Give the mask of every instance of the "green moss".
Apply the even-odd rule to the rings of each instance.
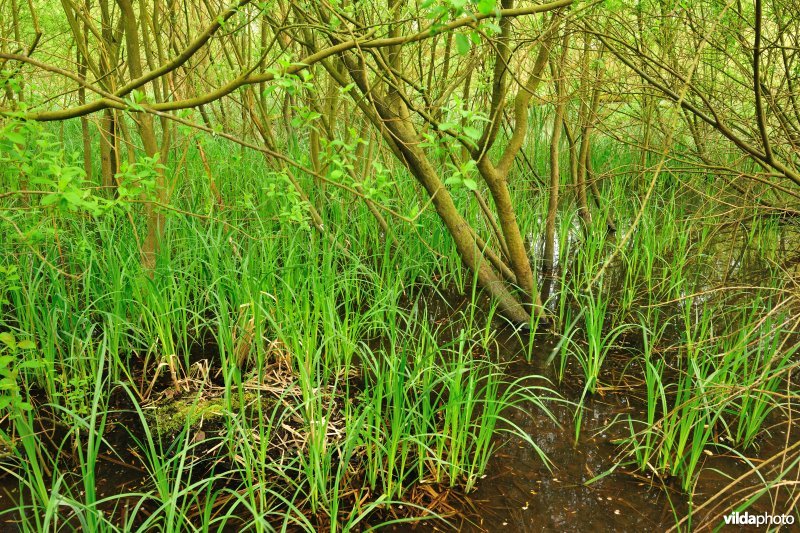
[[[4,431],[0,430],[0,458],[4,458],[13,455],[16,447],[15,444],[8,436]]]
[[[197,391],[178,397],[162,400],[156,403],[150,413],[157,433],[162,436],[175,434],[187,426],[194,428],[204,424],[221,425],[227,416],[235,416],[241,409],[241,402],[238,396],[233,396],[227,399],[222,395],[201,391]],[[244,396],[244,402],[245,406],[259,400],[260,396],[256,393],[246,392]],[[267,401],[262,396],[261,401]]]

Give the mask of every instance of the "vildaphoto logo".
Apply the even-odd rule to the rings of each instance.
[[[724,516],[724,521],[726,525],[749,525],[754,526],[793,525],[795,522],[795,517],[792,515],[780,514],[772,515],[767,513],[759,514],[752,514],[748,512],[741,513],[739,512],[734,512]]]

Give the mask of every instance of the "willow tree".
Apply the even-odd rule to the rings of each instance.
[[[508,1],[499,6],[478,6],[479,11],[465,16],[462,7],[449,11],[456,19],[446,24],[428,24],[428,28],[415,33],[410,28],[423,28],[430,14],[416,11],[409,14],[408,7],[399,2],[390,2],[385,16],[379,20],[347,21],[337,25],[337,33],[329,32],[324,45],[337,46],[345,42],[337,36],[364,33],[370,28],[385,26],[389,37],[374,43],[367,43],[323,62],[328,72],[344,87],[352,83],[359,89],[352,96],[364,114],[381,134],[392,151],[428,193],[436,210],[453,239],[461,259],[476,274],[481,286],[496,298],[507,317],[522,324],[529,321],[531,312],[538,314],[543,312],[536,288],[530,256],[525,246],[508,185],[509,173],[528,132],[529,104],[542,78],[554,37],[561,20],[558,11],[571,3],[566,1],[516,8]],[[445,122],[437,117],[452,115],[443,111],[456,84],[443,88],[440,94],[431,94],[416,82],[421,72],[414,72],[413,58],[424,52],[410,46],[440,32],[453,32],[463,55],[473,44],[487,46],[481,51],[483,63],[492,65],[490,90],[484,110],[469,114],[484,119],[476,123]],[[459,212],[441,174],[426,147],[443,144],[448,157],[463,171],[455,178],[481,195],[470,172],[484,181],[495,210],[483,210],[494,231],[495,246],[482,239]],[[557,12],[533,34],[539,37],[523,48],[527,52],[519,59],[513,57],[512,50],[516,32],[514,19],[548,11]],[[507,106],[513,110],[513,129],[495,159],[491,155]],[[318,9],[313,18],[307,17],[308,26],[318,21],[330,24],[339,14]],[[439,50],[428,46],[429,62],[434,64]],[[321,41],[306,31],[306,41]],[[451,77],[450,72],[443,72],[444,80]],[[482,131],[476,126],[484,122]],[[324,46],[314,43],[317,50]]]
[[[531,104],[552,101],[555,113],[563,113],[552,139],[549,235],[559,203],[558,135],[562,129],[569,142],[571,174],[579,211],[588,228],[591,221],[588,193],[598,196],[591,170],[591,147],[594,134],[616,135],[604,124],[604,99],[613,91],[629,117],[637,115],[641,128],[627,128],[632,136],[645,131],[643,154],[658,144],[654,136],[676,122],[662,120],[661,101],[672,101],[684,110],[685,123],[674,139],[692,139],[696,166],[722,175],[721,185],[782,213],[794,213],[790,201],[797,196],[799,127],[797,19],[788,3],[756,4],[697,2],[690,6],[658,1],[572,4],[572,0],[516,4],[511,0],[403,2],[238,1],[230,5],[219,0],[101,0],[97,3],[62,0],[59,5],[29,2],[27,15],[7,2],[2,5],[0,57],[4,91],[0,104],[3,114],[38,121],[91,120],[99,129],[100,183],[112,190],[123,168],[149,161],[155,176],[153,193],[143,199],[146,230],[141,246],[144,269],[152,269],[164,228],[163,207],[169,205],[171,188],[160,165],[190,143],[174,128],[176,123],[222,136],[265,155],[267,163],[282,174],[306,205],[315,229],[325,234],[324,193],[305,188],[335,186],[363,199],[388,239],[391,219],[410,220],[360,190],[373,158],[391,157],[418,183],[455,244],[458,255],[509,319],[521,325],[544,313],[536,285],[534,261],[517,215],[538,197],[517,204],[509,182],[531,136]],[[482,217],[480,224],[464,213],[452,190],[467,188]],[[751,168],[718,158],[726,145],[750,159]],[[580,80],[576,89],[550,82],[548,71],[565,80]],[[84,153],[91,151],[91,137],[84,121]],[[298,142],[307,147],[308,159],[296,160]],[[67,33],[48,34],[49,27],[68,27]],[[347,164],[336,164],[343,151],[351,152]],[[312,185],[296,177],[297,172],[314,178]],[[575,34],[568,49],[565,30]],[[298,123],[310,133],[296,136]],[[213,171],[205,162],[213,189]],[[94,172],[87,155],[86,173]],[[659,23],[642,24],[648,16]]]
[[[71,30],[68,46],[75,48],[78,65],[68,64],[53,50],[36,55],[2,52],[0,58],[26,74],[55,77],[65,94],[79,93],[80,99],[62,98],[56,104],[39,94],[41,105],[23,108],[21,115],[30,120],[55,121],[101,114],[102,182],[110,187],[121,162],[120,135],[127,146],[138,144],[151,161],[165,160],[172,143],[170,120],[224,133],[268,154],[271,161],[299,168],[324,179],[324,166],[319,160],[318,133],[311,139],[312,164],[310,169],[286,157],[276,143],[265,97],[271,84],[287,87],[299,79],[312,103],[317,93],[337,86],[352,97],[352,105],[375,130],[391,152],[427,192],[430,201],[452,237],[462,262],[476,274],[481,286],[497,299],[504,314],[514,322],[527,323],[532,315],[542,313],[531,262],[508,186],[510,170],[527,137],[529,105],[542,79],[552,45],[572,0],[514,6],[512,1],[418,5],[392,0],[385,7],[363,4],[240,1],[228,8],[209,1],[201,11],[191,2],[154,0],[135,3],[125,0],[82,5],[63,0],[60,11],[47,5],[48,18],[62,18]],[[169,203],[168,186],[159,170],[155,196],[147,204],[147,235],[142,245],[143,265],[152,269],[163,227],[163,217],[156,205]],[[493,232],[481,236],[457,208],[447,185],[456,182],[472,190]],[[338,136],[335,103],[326,112],[313,114],[327,142]],[[491,82],[485,91],[469,90],[474,66],[481,65]],[[194,124],[175,112],[186,109],[199,109],[205,124]],[[461,171],[444,175],[434,153],[443,154]],[[453,97],[459,89],[482,107],[468,110]],[[129,122],[135,125],[141,141],[134,144],[124,127]],[[502,121],[510,110],[511,133],[500,136]],[[286,94],[284,108],[287,112],[301,93]],[[240,107],[242,120],[232,126],[231,106]],[[328,76],[310,81],[309,70]],[[324,232],[324,224],[316,213],[317,228]],[[369,203],[380,223],[380,209]],[[7,100],[7,112],[14,112],[14,103]],[[461,120],[447,120],[460,112]]]
[[[797,82],[800,71],[798,51],[800,24],[794,3],[778,0],[768,3],[757,0],[753,3],[731,2],[700,2],[684,5],[672,2],[638,2],[635,10],[621,7],[607,13],[608,19],[604,26],[590,25],[589,30],[630,74],[617,90],[622,93],[650,95],[638,112],[647,135],[634,134],[647,151],[658,151],[652,132],[662,130],[667,121],[658,119],[660,102],[672,102],[681,108],[683,126],[675,138],[687,147],[692,160],[688,163],[716,178],[722,196],[732,194],[781,216],[795,216],[800,183],[800,94]]]

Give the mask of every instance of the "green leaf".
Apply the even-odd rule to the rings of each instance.
[[[35,349],[36,347],[35,343],[33,341],[29,340],[26,339],[19,342],[17,346],[19,349],[26,350]]]
[[[144,99],[143,95],[138,91],[134,90],[129,98],[125,99],[125,102],[128,104],[129,110],[139,111],[140,112],[144,111],[144,108],[140,104]]]
[[[25,141],[25,136],[17,132],[5,131],[5,137],[13,143],[22,145]]]
[[[495,6],[496,2],[495,0],[479,0],[477,6],[480,13],[484,15],[487,15],[491,13],[495,10]]]
[[[482,131],[476,127],[470,126],[466,126],[463,131],[466,135],[471,139],[475,141],[479,140],[482,135]]]
[[[483,29],[487,34],[492,35],[501,33],[501,29],[499,25],[495,22],[491,20],[486,20],[482,25]]]
[[[463,56],[469,53],[471,47],[471,43],[469,39],[465,34],[461,33],[457,33],[455,37],[456,43],[456,48],[458,53]]]
[[[75,190],[68,190],[63,195],[64,199],[71,204],[79,204],[82,200],[81,196],[79,192]]]
[[[2,332],[0,335],[0,342],[2,342],[6,345],[12,348],[12,349],[16,347],[16,343],[15,338],[13,334],[9,332]]]
[[[41,206],[48,206],[53,204],[57,202],[61,199],[61,195],[57,194],[51,194],[42,198],[41,202],[40,203]]]
[[[463,180],[463,182],[464,186],[468,189],[472,191],[473,191],[477,189],[477,182],[471,178],[467,178]]]

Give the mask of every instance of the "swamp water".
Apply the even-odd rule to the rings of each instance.
[[[458,529],[476,531],[620,531],[667,531],[688,514],[691,505],[673,479],[660,480],[637,472],[634,465],[614,467],[621,455],[618,440],[630,436],[626,421],[628,416],[641,419],[645,417],[641,388],[634,383],[625,383],[622,374],[629,359],[629,354],[616,354],[607,360],[602,382],[619,384],[605,387],[585,404],[582,429],[575,443],[575,406],[554,402],[550,406],[556,420],[516,413],[510,418],[532,436],[552,462],[552,471],[548,469],[528,445],[513,439],[498,449],[478,490],[469,496],[469,511],[458,525]],[[702,504],[727,486],[735,478],[746,474],[745,479],[735,485],[735,490],[747,493],[761,488],[760,481],[745,461],[735,455],[715,452],[706,456],[695,490],[695,506]],[[786,442],[800,440],[800,423],[774,415],[769,436],[762,441],[753,461],[774,456],[782,450]],[[788,492],[779,494],[775,506],[767,493],[749,509],[750,513],[788,513],[791,502]],[[714,513],[699,511],[692,519],[692,528],[714,528],[720,525],[719,512],[728,509],[730,498],[721,497],[722,509],[709,506]],[[568,368],[569,375],[558,389],[568,400],[578,403],[583,389],[569,384],[580,382],[579,371]],[[532,365],[518,360],[506,367],[511,376],[531,374]],[[533,363],[533,369],[544,376],[553,375],[552,368]],[[551,353],[543,348],[539,361],[545,361]],[[502,350],[509,350],[514,341],[500,345]],[[800,472],[795,471],[795,484],[800,480]]]
[[[583,418],[576,442],[575,410],[583,395],[583,374],[574,357],[568,360],[560,384],[553,357],[560,338],[542,331],[531,341],[528,333],[515,333],[495,317],[493,326],[495,350],[485,356],[501,364],[509,380],[529,377],[530,383],[550,387],[563,396],[563,400],[546,402],[553,420],[540,411],[510,410],[504,415],[531,437],[552,462],[549,470],[531,445],[500,432],[488,469],[473,492],[465,494],[436,487],[420,506],[435,508],[445,521],[425,520],[386,527],[390,530],[543,531],[666,531],[690,516],[691,529],[717,527],[729,509],[764,487],[754,468],[800,439],[796,414],[775,410],[764,424],[768,431],[744,458],[717,448],[705,452],[691,503],[674,479],[643,475],[621,452],[620,441],[630,436],[627,419],[646,419],[643,381],[631,369],[632,353],[630,349],[611,350],[603,365],[596,394],[583,398]],[[112,399],[105,437],[117,455],[101,453],[96,469],[97,491],[100,498],[130,492],[147,492],[149,478],[130,440],[143,438],[139,423],[123,393]],[[459,293],[425,293],[419,300],[433,324],[450,324],[440,330],[447,341],[448,330],[457,329],[470,300]],[[192,431],[191,439],[200,441],[213,434],[215,428],[213,401],[222,383],[215,374],[214,361],[220,358],[215,344],[196,346],[191,358],[206,375],[197,379],[213,382],[216,391],[201,400],[208,405],[207,418]],[[780,489],[767,491],[747,510],[751,513],[785,513],[796,500],[800,473],[795,470]],[[175,392],[164,374],[152,386],[157,402],[152,406],[167,418],[180,412],[179,401],[187,402],[187,394]],[[16,506],[20,500],[16,479],[7,473],[0,477],[0,510]],[[63,431],[53,422],[54,416],[41,415],[38,430],[54,448],[64,447]],[[124,498],[117,498],[107,508],[125,521],[138,512],[144,517],[151,511],[146,506],[131,508]],[[215,465],[214,447],[198,446],[196,473]],[[14,516],[4,515],[5,530],[14,531]],[[78,470],[63,483],[80,483]],[[395,515],[389,510],[376,518],[383,522]],[[489,309],[489,302],[479,298],[478,308]],[[633,338],[620,343],[635,346],[639,339]],[[236,531],[236,524],[229,523],[225,530]],[[796,369],[789,379],[800,380]],[[533,346],[532,353],[524,353],[527,345]],[[288,427],[287,436],[297,429]],[[152,377],[140,376],[144,383]]]

